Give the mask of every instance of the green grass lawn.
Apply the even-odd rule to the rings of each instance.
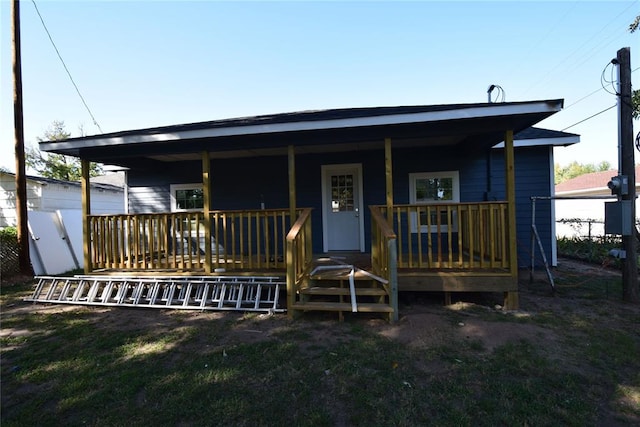
[[[599,278],[586,284],[569,276],[558,280],[558,296],[549,296],[544,283],[534,283],[521,292],[522,310],[508,314],[494,308],[490,298],[471,296],[447,308],[437,298],[404,296],[399,323],[391,324],[372,316],[347,316],[345,323],[337,322],[334,316],[306,315],[294,322],[281,315],[182,312],[145,309],[97,308],[33,305],[21,301],[31,290],[30,284],[1,288],[2,426],[90,425],[95,426],[284,426],[467,426],[637,425],[640,419],[640,308],[621,303],[615,295],[616,279]]]

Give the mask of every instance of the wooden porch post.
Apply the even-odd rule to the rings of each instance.
[[[393,186],[392,165],[392,161],[391,138],[385,138],[385,166],[386,188],[386,198],[387,218],[387,222],[391,225],[393,222]]]
[[[507,130],[505,133],[505,154],[505,163],[506,193],[508,209],[508,237],[510,265],[510,270],[511,276],[517,287],[518,272],[517,246],[516,231],[516,212],[515,189],[515,178],[513,130]],[[509,310],[518,309],[519,303],[517,288],[513,291],[505,292],[504,299],[504,307]]]
[[[288,174],[289,194],[289,198],[290,220],[292,226],[295,223],[296,217],[296,186],[295,163],[295,150],[293,145],[288,145]]]
[[[211,217],[210,215],[211,205],[210,167],[210,159],[208,151],[202,151],[202,171],[203,193],[203,209],[205,232],[205,259],[204,266],[205,274],[211,274],[212,270],[212,250],[211,246],[212,242]]]
[[[92,265],[91,260],[92,255],[91,248],[91,225],[88,216],[91,215],[90,190],[90,161],[82,159],[81,162],[81,192],[82,218],[83,240],[83,255],[84,259],[83,266],[85,274],[90,274]]]

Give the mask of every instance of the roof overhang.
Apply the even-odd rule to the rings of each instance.
[[[40,150],[79,157],[99,162],[127,166],[137,158],[158,161],[179,161],[193,158],[203,151],[209,151],[213,157],[233,157],[257,155],[277,155],[286,153],[286,146],[294,145],[297,152],[320,152],[379,148],[384,138],[391,138],[394,146],[459,146],[466,149],[488,148],[503,140],[505,130],[512,130],[516,133],[561,110],[563,105],[562,99],[524,102],[346,109],[313,111],[241,118],[135,130],[70,139],[54,142],[40,142]]]
[[[559,137],[541,138],[519,139],[516,137],[514,141],[514,147],[521,147],[544,146],[567,146],[575,144],[580,142],[580,137],[577,135],[568,135],[570,136]],[[495,148],[504,148],[504,140],[498,144],[493,147]]]

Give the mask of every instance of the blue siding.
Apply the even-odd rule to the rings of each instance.
[[[552,176],[550,154],[550,147],[541,146],[539,147],[524,147],[515,149],[516,212],[517,220],[517,234],[518,262],[520,268],[530,266],[531,258],[531,196],[550,196],[550,190],[552,186]],[[548,261],[551,262],[552,228],[551,203],[537,203],[536,208],[536,225],[541,238]],[[500,199],[505,199],[504,178],[504,150],[494,150],[492,164],[493,177],[495,183],[494,194]],[[535,263],[542,266],[542,258],[536,245],[535,254]]]
[[[127,178],[129,198],[128,203],[130,213],[154,213],[167,212],[171,210],[170,204],[169,187],[175,178],[170,174],[160,173],[156,171],[149,171],[132,169],[127,174]]]
[[[458,170],[460,178],[460,194],[462,203],[490,200],[505,200],[505,179],[503,150],[493,150],[471,156],[449,148],[401,148],[393,150],[394,202],[400,204],[409,202],[409,173]],[[288,206],[288,168],[286,156],[215,160],[211,161],[212,183],[212,209],[258,209],[263,202],[266,208],[282,208]],[[320,253],[323,247],[322,232],[321,165],[356,163],[362,163],[365,242],[366,248],[370,246],[370,217],[367,206],[385,204],[384,149],[370,151],[318,154],[300,154],[296,156],[297,207],[313,207],[313,251]],[[530,261],[531,196],[548,196],[551,188],[550,147],[525,147],[516,149],[515,159],[516,177],[517,231],[519,266],[528,266]],[[170,184],[201,182],[201,162],[195,161],[170,164],[163,172],[133,171],[129,172],[130,200],[130,211],[134,213],[170,211]],[[551,232],[552,228],[550,204],[538,204],[537,209],[537,226],[547,254],[551,254]],[[542,261],[537,253],[537,263]]]

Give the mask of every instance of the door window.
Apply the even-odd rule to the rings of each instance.
[[[332,194],[331,206],[332,212],[354,211],[355,207],[354,198],[354,180],[352,174],[346,174],[342,175],[331,175],[331,196]]]

